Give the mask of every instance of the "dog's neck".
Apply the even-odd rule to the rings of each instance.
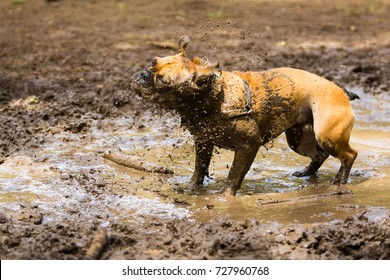
[[[190,84],[190,82],[186,82],[172,87],[173,86],[158,89],[158,99],[156,99],[160,106],[167,109],[176,111],[182,118],[189,119],[196,119],[203,118],[215,113],[220,98],[219,97],[223,89],[222,84],[222,79],[216,75],[212,75],[206,80],[202,81],[202,83],[197,85]]]
[[[229,118],[252,114],[251,93],[248,84],[236,75],[234,84],[228,83],[231,79],[232,73],[226,72],[218,72],[213,75],[207,80],[203,81],[202,84],[195,86],[185,83],[172,87],[158,90],[160,97],[158,101],[161,106],[175,111],[180,115],[183,125],[188,127],[214,114],[220,114]],[[237,103],[236,96],[241,92],[242,96],[238,99],[242,101]],[[242,90],[237,90],[237,86],[242,85]],[[226,73],[228,73],[228,77],[226,80]]]
[[[197,102],[191,104],[196,106],[188,106],[185,102],[183,107],[177,109],[178,112],[185,121],[183,123],[194,121],[196,121],[214,114],[220,114],[223,116],[230,118],[238,117],[246,115],[250,115],[254,112],[252,108],[252,93],[247,82],[236,75],[233,85],[230,81],[233,74],[229,73],[227,80],[225,78],[226,72],[221,72],[214,75],[209,87],[202,90],[202,92],[197,92],[195,95],[199,98]]]
[[[186,126],[190,125],[190,123],[198,121],[219,112],[223,101],[223,79],[220,75],[216,74],[209,78],[211,79],[207,85],[188,93],[192,97],[183,101],[182,106],[177,106],[176,110],[180,115],[182,120],[182,124]]]

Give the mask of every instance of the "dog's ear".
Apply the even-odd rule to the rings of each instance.
[[[190,40],[189,36],[185,35],[181,37],[180,38],[178,42],[179,48],[180,53],[182,53],[185,57],[186,53],[186,50],[190,41]]]
[[[208,66],[215,70],[218,70],[219,68],[219,62],[214,62],[216,63],[209,63]]]

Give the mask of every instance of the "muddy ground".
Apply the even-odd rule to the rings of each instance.
[[[28,0],[22,1],[2,0],[0,6],[0,160],[2,168],[0,188],[0,259],[79,259],[90,258],[113,259],[390,259],[390,217],[385,208],[378,217],[370,208],[349,204],[338,204],[346,214],[340,219],[332,218],[303,222],[298,219],[254,219],[246,216],[231,218],[211,213],[215,205],[205,203],[203,208],[211,211],[209,216],[200,218],[192,213],[198,195],[183,191],[184,183],[169,184],[169,176],[130,171],[103,160],[102,153],[125,145],[154,154],[150,143],[148,127],[157,125],[160,139],[170,138],[172,149],[164,152],[174,154],[176,148],[181,151],[181,157],[192,157],[192,148],[184,148],[178,118],[144,103],[130,90],[129,79],[134,72],[146,66],[154,56],[174,53],[172,46],[183,33],[192,38],[189,53],[217,61],[226,70],[261,70],[282,66],[300,68],[319,74],[343,86],[362,88],[369,96],[388,95],[390,91],[390,2],[386,0],[329,1],[313,0],[265,1],[148,1],[128,1],[68,0],[58,1]],[[114,135],[119,130],[136,130],[145,136],[132,144]],[[88,252],[94,238],[103,232],[105,246],[101,252]],[[122,198],[128,198],[138,209],[121,208]],[[242,204],[258,194],[251,192],[238,198]],[[79,152],[92,143],[94,147],[89,154]],[[77,168],[63,167],[70,159],[77,164]],[[43,183],[46,189],[35,192],[30,190]],[[23,184],[30,187],[29,192],[17,191]],[[148,211],[142,207],[165,209],[161,215],[159,210]],[[365,177],[366,173],[355,171],[355,178]],[[258,198],[258,208],[265,207]],[[181,172],[180,163],[175,171]],[[144,203],[147,198],[154,204]],[[95,136],[97,128],[102,134]]]

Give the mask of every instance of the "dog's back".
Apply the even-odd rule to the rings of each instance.
[[[313,162],[301,172],[295,172],[296,176],[305,176],[314,174],[322,164],[329,154],[339,159],[341,163],[341,167],[335,178],[334,183],[346,183],[353,163],[358,153],[350,147],[349,140],[354,122],[354,115],[349,101],[360,98],[356,94],[341,88],[332,82],[315,74],[301,70],[289,68],[278,68],[262,72],[234,72],[248,82],[253,96],[254,111],[257,112],[257,122],[262,130],[267,129],[273,130],[268,134],[276,136],[285,131],[289,145],[293,150],[302,155],[310,157]]]

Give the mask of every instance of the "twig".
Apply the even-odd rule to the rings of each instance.
[[[120,154],[109,152],[111,153],[105,153],[102,157],[122,166],[131,168],[142,171],[152,173],[173,174],[175,173],[171,170],[162,166],[152,163],[143,161],[141,158],[134,156]]]
[[[105,228],[101,228],[94,237],[86,253],[85,258],[85,259],[90,260],[94,260],[98,259],[107,241],[107,232]]]
[[[306,196],[293,198],[287,199],[274,200],[266,201],[265,202],[259,201],[260,203],[260,205],[265,205],[281,203],[288,202],[304,200],[317,199],[317,198],[334,196],[343,195],[350,195],[354,193],[349,190],[345,190],[341,191],[337,191],[329,193],[313,195]]]

